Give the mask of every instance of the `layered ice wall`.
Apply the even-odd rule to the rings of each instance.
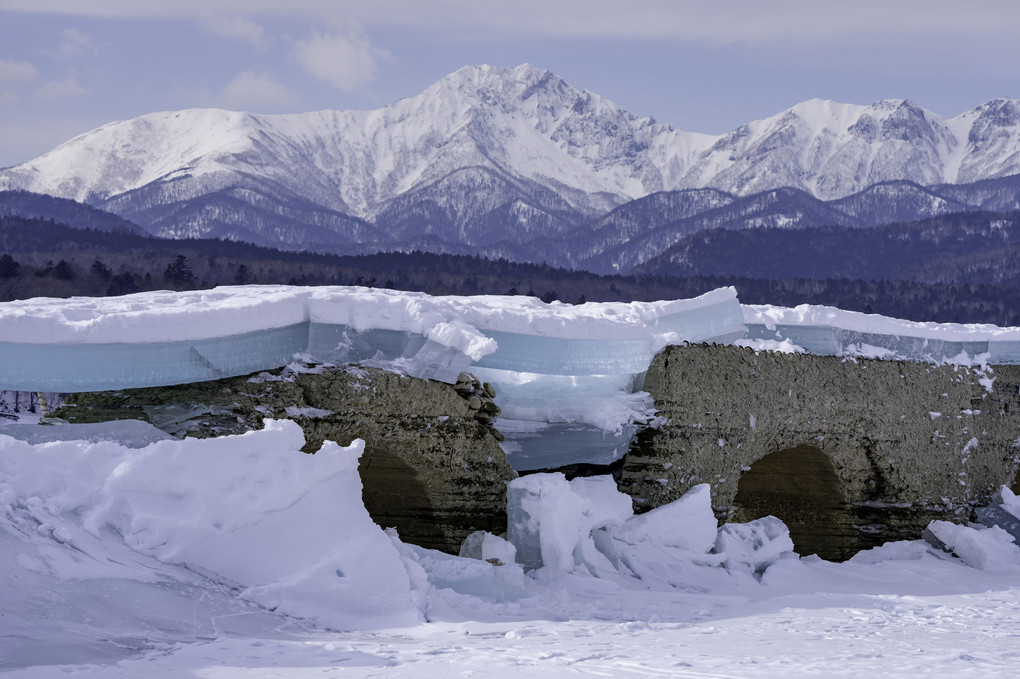
[[[0,304],[0,390],[81,392],[190,383],[246,374],[285,365],[297,358],[337,364],[353,362],[384,364],[421,378],[455,382],[460,371],[472,371],[496,388],[511,463],[521,469],[575,462],[611,462],[624,453],[638,421],[653,417],[651,398],[637,391],[653,355],[669,342],[730,342],[744,335],[742,311],[733,288],[720,289],[690,300],[571,305],[518,296],[435,297],[419,293],[348,287],[243,286],[180,293],[158,292],[103,299],[31,300]]]
[[[164,291],[109,298],[35,299],[0,304],[0,388],[12,390],[78,392],[187,383],[249,373],[286,364],[307,347],[308,311],[290,290],[283,287],[252,287],[178,293]]]
[[[239,286],[204,291],[144,293],[117,298],[37,299],[0,304],[0,389],[54,392],[79,392],[199,382],[280,367],[298,358],[330,363],[360,362],[387,365],[418,377],[453,383],[461,371],[469,371],[495,386],[509,461],[518,470],[552,468],[574,463],[610,464],[625,453],[636,429],[656,414],[650,395],[641,391],[644,373],[655,353],[667,344],[681,342],[743,343],[759,348],[797,348],[815,354],[963,363],[1020,363],[1020,329],[980,325],[917,323],[817,306],[789,308],[739,305],[734,288],[723,288],[689,300],[571,305],[519,296],[432,297],[427,294],[354,287]]]
[[[785,342],[808,353],[818,355],[850,356],[937,363],[984,364],[1001,365],[1020,364],[1020,328],[1007,328],[986,324],[954,324],[910,321],[822,306],[801,305],[793,308],[787,308],[764,305],[743,305],[748,341]]]
[[[645,303],[548,304],[526,296],[434,297],[425,294],[350,287],[241,286],[180,293],[162,291],[110,298],[37,299],[0,304],[0,388],[36,391],[92,391],[177,384],[234,376],[285,365],[299,355],[330,362],[389,361],[418,377],[454,382],[460,371],[474,367],[502,371],[557,375],[638,375],[645,370],[655,352],[669,341],[730,341],[743,335],[743,318],[733,288],[716,290],[696,299]]]

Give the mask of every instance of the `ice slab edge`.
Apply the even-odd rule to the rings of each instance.
[[[327,362],[391,361],[412,376],[454,383],[458,373],[474,366],[551,375],[638,374],[644,372],[657,350],[671,341],[727,341],[744,335],[742,314],[734,288],[718,289],[696,299],[649,303],[600,303],[575,306],[517,297],[431,297],[421,294],[353,288],[284,288],[267,285],[265,293],[271,303],[260,304],[258,286],[242,286],[233,297],[229,288],[219,288],[206,294],[158,292],[107,299],[40,300],[35,308],[30,300],[0,305],[0,388],[27,391],[96,391],[200,382],[281,367],[300,355]],[[265,327],[251,330],[254,314]],[[101,341],[115,336],[125,341]]]
[[[1020,328],[978,324],[917,322],[823,306],[805,305],[790,308],[765,305],[742,305],[748,340],[786,340],[814,355],[853,356],[935,363],[1010,365],[1020,364]]]

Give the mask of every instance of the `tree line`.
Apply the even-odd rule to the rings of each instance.
[[[759,278],[735,275],[643,276],[630,275],[600,276],[592,273],[484,257],[413,252],[366,255],[334,255],[282,251],[247,244],[213,239],[167,240],[132,234],[74,229],[48,220],[0,217],[0,302],[35,297],[112,296],[159,289],[188,290],[240,284],[359,285],[454,295],[495,294],[526,295],[574,304],[589,301],[640,301],[692,297],[722,286],[735,286],[742,303],[782,305],[819,304],[919,321],[980,322],[1020,326],[1020,291],[1011,286],[970,283],[929,283],[905,280],[812,279],[803,277]]]

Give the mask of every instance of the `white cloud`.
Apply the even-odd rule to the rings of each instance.
[[[49,101],[90,94],[90,91],[82,86],[73,76],[69,76],[62,81],[54,81],[47,83],[34,92],[37,98]]]
[[[259,47],[264,46],[270,41],[264,29],[260,24],[240,16],[227,17],[210,15],[203,19],[202,24],[206,29],[213,33],[229,39],[250,44]]]
[[[90,35],[73,28],[69,28],[62,31],[62,42],[54,54],[65,59],[73,59],[84,54],[94,54],[98,51]]]
[[[268,72],[255,73],[249,69],[240,73],[226,86],[218,99],[220,104],[228,108],[248,111],[269,108],[277,108],[289,106],[294,104],[294,98],[284,85],[278,81]]]
[[[310,38],[298,42],[294,48],[294,54],[301,65],[312,75],[328,82],[343,90],[352,91],[373,80],[376,74],[376,57],[389,56],[386,52],[373,48],[361,34],[355,33],[346,36],[339,34],[323,34],[316,32]]]
[[[0,59],[0,82],[27,82],[35,80],[38,75],[38,70],[33,64],[26,62]]]

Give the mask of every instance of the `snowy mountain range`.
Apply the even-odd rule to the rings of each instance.
[[[814,99],[719,136],[688,132],[629,113],[599,95],[575,89],[551,72],[524,65],[513,68],[482,66],[462,68],[413,97],[374,111],[331,111],[269,116],[209,109],[156,113],[104,126],[84,134],[31,161],[0,171],[0,189],[19,189],[77,200],[108,210],[162,237],[222,237],[287,248],[353,252],[411,248],[535,259],[599,270],[625,270],[667,249],[677,239],[653,230],[720,209],[744,208],[742,226],[871,225],[858,214],[894,203],[912,218],[982,207],[982,198],[954,195],[949,186],[1020,174],[1020,100],[996,99],[948,120],[904,100],[884,100],[867,107]],[[643,215],[620,229],[619,210]],[[765,205],[779,205],[764,217],[754,216]],[[658,203],[666,212],[648,213]]]

